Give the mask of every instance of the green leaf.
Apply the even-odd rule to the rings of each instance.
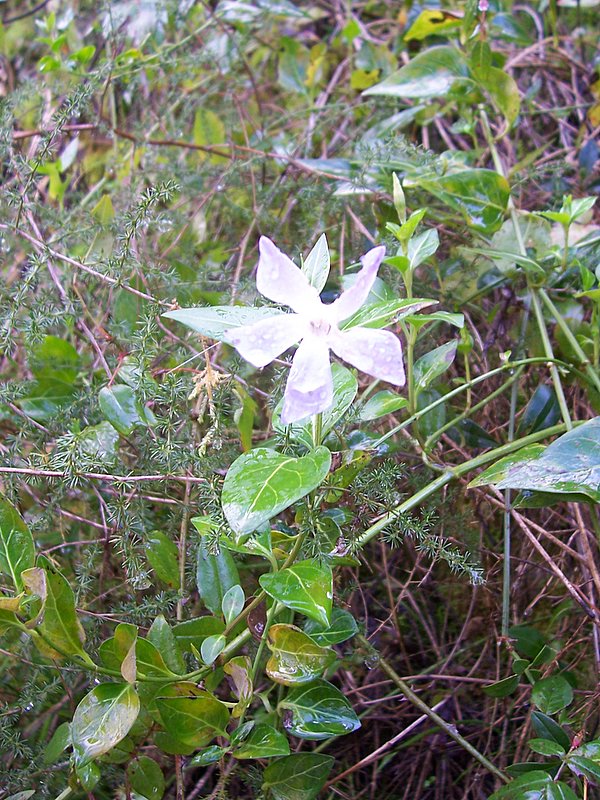
[[[44,637],[33,635],[36,645],[42,654],[51,659],[60,660],[67,656],[78,656],[88,660],[82,646],[86,636],[77,615],[74,594],[68,582],[58,571],[49,567],[45,569],[35,568],[25,571],[22,576],[24,584],[33,594],[37,594],[42,601],[41,609],[33,623],[35,626],[34,631]]]
[[[261,789],[265,792],[270,792],[274,800],[314,800],[324,785],[330,773],[335,761],[333,757],[316,753],[297,753],[278,760],[266,768],[263,775],[264,782]]]
[[[358,384],[354,373],[342,365],[335,363],[332,366],[333,390],[333,400],[331,405],[322,415],[322,436],[326,436],[329,432],[342,417],[351,405],[355,398],[358,390]],[[282,424],[280,416],[283,406],[283,398],[275,408],[272,420],[274,430],[303,444],[309,449],[313,447],[313,435],[312,420],[296,423],[286,426]]]
[[[591,759],[581,756],[570,754],[566,761],[568,767],[575,775],[584,777],[593,784],[596,785],[600,784],[600,765]]]
[[[528,741],[528,745],[531,750],[541,755],[548,756],[561,756],[565,754],[564,748],[556,742],[552,740],[541,738],[535,738]]]
[[[217,735],[225,736],[229,718],[229,713],[226,706],[211,694],[205,691],[198,691],[194,696],[167,697],[157,697],[156,702],[162,721],[167,732],[183,743],[199,748],[207,744]]]
[[[458,31],[462,24],[462,17],[441,9],[424,9],[414,21],[409,29],[404,35],[404,41],[416,40],[420,41],[430,36],[435,36],[444,35]]]
[[[181,309],[164,313],[162,316],[179,322],[209,338],[219,341],[224,341],[226,332],[237,327],[253,324],[263,320],[284,313],[276,308],[262,307],[232,306],[208,306],[210,307],[188,308]]]
[[[451,341],[432,350],[417,360],[414,366],[414,377],[415,387],[417,392],[427,388],[434,380],[445,372],[452,364],[456,355],[457,341]]]
[[[533,727],[538,737],[546,739],[550,739],[563,747],[567,751],[571,748],[571,741],[569,736],[560,725],[559,725],[550,717],[539,711],[536,710],[532,712],[531,719]]]
[[[332,573],[329,566],[321,565],[317,562],[307,560],[293,565],[276,573],[270,573],[263,575],[259,578],[260,585],[269,595],[289,608],[299,612],[324,625],[329,625],[332,608],[333,584]]]
[[[43,763],[48,765],[56,762],[67,747],[71,746],[71,728],[69,722],[64,722],[57,727],[52,736],[44,751],[43,758]]]
[[[521,435],[542,430],[552,426],[560,419],[560,409],[555,391],[552,387],[545,384],[542,384],[537,387],[525,409],[518,430]]]
[[[575,428],[557,439],[546,448],[538,446],[519,451],[510,462],[507,458],[495,464],[476,479],[478,485],[490,483],[500,488],[524,489],[562,495],[574,493],[584,495],[596,502],[600,502],[600,417],[596,417]]]
[[[147,536],[144,551],[147,559],[158,578],[172,588],[178,588],[180,583],[179,566],[179,553],[177,545],[171,538],[159,531],[154,531]]]
[[[325,670],[336,660],[336,654],[330,649],[321,647],[300,629],[292,625],[282,624],[276,624],[269,627],[268,638],[268,646],[271,651],[271,655],[266,666],[266,671],[270,678],[277,683],[292,686],[309,682],[322,675]]]
[[[100,408],[106,418],[122,436],[129,436],[137,426],[153,425],[156,421],[152,412],[138,401],[131,387],[124,384],[118,384],[110,387],[103,387],[100,391],[98,397]]]
[[[32,568],[35,563],[35,544],[30,530],[14,506],[7,500],[0,498],[0,572],[10,577],[17,592],[22,592],[24,588],[21,573],[25,570]]]
[[[287,756],[289,753],[289,744],[287,738],[280,732],[268,724],[261,723],[255,726],[237,749],[233,751],[234,757],[241,760],[246,759],[269,758],[281,756]]]
[[[199,593],[206,607],[215,614],[221,613],[223,598],[230,588],[239,584],[239,573],[230,552],[222,548],[216,553],[212,553],[204,537],[200,537],[198,544],[197,557],[196,582]],[[196,520],[192,519],[192,524]]]
[[[408,403],[406,398],[396,393],[389,390],[382,390],[371,397],[360,410],[359,417],[362,421],[369,421],[374,420],[386,415],[407,407]]]
[[[473,70],[474,77],[489,94],[494,104],[503,115],[510,127],[515,122],[520,110],[520,95],[518,87],[514,79],[507,73],[501,69],[490,66]]]
[[[6,800],[28,800],[36,795],[36,790],[24,790],[11,795],[6,798]]]
[[[131,789],[149,800],[161,800],[164,794],[165,788],[165,782],[163,773],[160,767],[156,761],[144,755],[140,755],[128,764],[126,773]]]
[[[446,205],[462,214],[468,224],[477,230],[486,233],[493,233],[502,225],[510,194],[510,188],[506,179],[492,170],[480,169],[463,169],[462,171],[438,177],[420,177],[414,181],[415,185],[435,195]],[[405,180],[405,186],[413,185],[413,181]]]
[[[399,321],[427,306],[434,305],[439,301],[425,298],[399,298],[365,305],[351,317],[344,321],[340,327],[343,331],[358,326],[373,328],[382,328]],[[392,258],[386,260],[388,264],[392,262]]]
[[[232,529],[239,535],[252,533],[277,514],[319,486],[329,471],[332,455],[326,447],[318,447],[306,456],[298,458],[282,455],[269,448],[259,448],[242,455],[232,464],[225,478],[222,494],[223,511]]]
[[[185,621],[174,626],[173,632],[178,643],[182,651],[190,653],[192,643],[199,650],[203,640],[209,636],[215,635],[223,632],[225,628],[223,621],[213,616],[206,615],[206,616],[196,618]]]
[[[238,584],[230,587],[224,595],[222,601],[222,612],[227,624],[231,623],[241,612],[244,606],[245,600],[245,595],[244,591],[240,585]]]
[[[330,255],[326,235],[322,234],[319,238],[309,254],[302,264],[302,271],[306,276],[311,284],[317,291],[320,294],[326,283],[330,269]]]
[[[334,607],[332,611],[330,625],[325,626],[311,619],[307,620],[304,629],[316,643],[325,646],[329,646],[342,643],[353,637],[358,631],[358,625],[351,613],[338,607]]]
[[[290,690],[284,700],[280,702],[279,707],[283,712],[283,726],[289,733],[300,738],[315,740],[347,734],[360,728],[360,722],[354,711],[342,693],[327,681],[318,680],[306,686],[301,686]]]
[[[252,663],[248,656],[236,656],[228,661],[223,668],[224,673],[231,678],[232,690],[234,695],[238,701],[232,712],[232,716],[235,718],[242,716],[253,698]],[[244,729],[237,727],[236,734],[242,738],[241,735]],[[235,741],[232,736],[232,743]],[[247,726],[252,723],[246,723]]]
[[[518,686],[519,682],[519,675],[512,675],[501,680],[488,685],[483,688],[484,693],[491,697],[500,698],[508,696],[514,692]]]
[[[113,205],[109,194],[103,194],[99,202],[95,206],[92,211],[92,214],[101,226],[108,226],[113,220],[115,215]]]
[[[188,766],[191,767],[206,766],[220,760],[228,752],[228,748],[220,747],[216,745],[213,745],[206,748],[201,751],[189,761]]]
[[[535,770],[521,775],[508,784],[492,794],[488,800],[577,800],[576,795],[567,784],[554,780],[549,773],[539,770]]]
[[[411,270],[414,270],[427,259],[434,255],[439,247],[439,236],[436,228],[432,228],[409,240],[408,245],[408,257]]]
[[[549,715],[554,714],[566,707],[573,701],[573,690],[571,685],[562,675],[552,675],[535,683],[532,689],[531,698],[532,702],[537,706],[542,713]]]
[[[219,634],[218,635],[210,636],[204,639],[201,644],[200,653],[202,661],[207,665],[212,665],[226,646],[226,636]]]
[[[147,638],[154,646],[162,657],[164,662],[169,669],[176,674],[184,674],[186,671],[185,664],[180,649],[178,641],[171,627],[162,614],[155,618],[147,633]]]
[[[402,99],[409,98],[417,98],[440,97],[446,95],[456,81],[468,77],[468,69],[465,59],[457,48],[450,46],[440,46],[426,49],[412,58],[410,62],[378,84],[366,90],[363,94],[368,96],[377,95],[397,97]]]
[[[82,765],[108,752],[128,734],[138,716],[140,704],[137,694],[130,684],[105,683],[96,687],[84,697],[76,709],[71,726],[72,742],[77,763]]]
[[[57,387],[61,386],[62,395],[69,395],[71,391],[81,365],[81,359],[74,347],[67,341],[54,336],[45,336],[41,342],[32,350],[29,360],[29,366],[36,380],[41,384],[51,384]]]
[[[485,470],[468,484],[469,488],[491,484],[495,484],[505,478],[509,470],[512,466],[526,462],[544,452],[546,446],[535,444],[523,448],[499,460]]]

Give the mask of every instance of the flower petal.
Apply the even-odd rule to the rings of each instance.
[[[357,327],[329,337],[329,344],[331,348],[340,358],[372,376],[396,385],[401,386],[405,384],[405,375],[402,356],[402,348],[399,338],[389,331]]]
[[[302,340],[293,360],[284,395],[284,402],[280,420],[286,425],[323,411],[329,408],[333,400],[333,383],[329,355],[329,349],[323,338],[309,335]]]
[[[273,301],[290,307],[298,313],[309,313],[321,305],[318,293],[309,283],[307,278],[297,266],[266,237],[262,236],[259,242],[260,257],[257,271],[256,282],[258,291],[264,296]]]
[[[357,275],[355,280],[351,287],[345,291],[331,305],[331,311],[338,322],[346,319],[356,312],[365,302],[374,283],[380,265],[385,253],[385,246],[379,246],[370,250],[361,258],[362,268]]]
[[[306,330],[306,321],[296,314],[279,314],[253,324],[231,329],[225,333],[224,340],[235,347],[244,359],[256,367],[263,367],[302,338]]]

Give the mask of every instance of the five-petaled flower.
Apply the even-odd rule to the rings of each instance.
[[[285,391],[281,422],[288,424],[326,410],[333,402],[333,383],[329,355],[330,349],[343,360],[374,377],[399,386],[405,383],[401,344],[392,332],[358,326],[340,331],[339,324],[357,312],[369,295],[385,252],[384,246],[374,247],[361,258],[362,267],[351,287],[346,290],[331,304],[323,304],[316,289],[311,286],[307,277],[271,240],[263,236],[259,243],[260,256],[256,278],[257,290],[271,301],[290,307],[294,313],[277,315],[258,322],[226,331],[225,340],[236,348],[243,358],[258,368],[263,367],[293,345],[300,342],[293,359]]]

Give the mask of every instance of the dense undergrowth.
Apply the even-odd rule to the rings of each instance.
[[[600,425],[600,229],[597,224],[600,105],[596,13],[593,1],[431,3],[148,0],[8,2],[0,3],[0,266],[0,798],[125,798],[406,799],[600,797],[598,674],[600,663]],[[229,330],[273,313],[254,285],[260,234],[291,256],[328,304],[351,286],[359,256],[383,243],[388,251],[371,292],[344,326],[358,341],[387,326],[403,343],[406,387],[393,386],[340,363],[334,366],[334,406],[301,425],[280,422],[289,353],[257,371],[227,342]]]

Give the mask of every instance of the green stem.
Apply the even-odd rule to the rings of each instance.
[[[438,490],[453,480],[461,477],[470,471],[478,468],[490,462],[503,457],[521,448],[544,439],[564,432],[567,428],[566,424],[561,423],[505,444],[491,451],[484,453],[457,466],[449,468],[424,487],[409,498],[381,517],[366,530],[357,540],[357,546],[361,547],[369,542],[388,525],[404,513],[412,509]]]
[[[66,800],[73,792],[73,791],[70,787],[66,787],[57,797],[56,800]]]
[[[546,356],[554,362],[554,356],[552,348],[539,300],[538,289],[534,287],[530,288],[532,304],[538,328]],[[550,366],[551,376],[563,420],[568,430],[572,429],[572,424],[570,415],[560,377],[556,366],[553,362]]]
[[[488,770],[503,782],[508,783],[510,779],[471,744],[459,733],[455,725],[447,722],[425,703],[397,673],[383,657],[379,656],[379,665],[406,698],[417,708],[443,730],[467,752]],[[359,634],[357,638],[365,647],[372,649],[371,645],[363,635]]]
[[[320,446],[322,442],[323,432],[323,417],[321,412],[320,412],[313,416],[312,420],[313,444],[315,448]]]
[[[542,287],[538,289],[539,296],[546,307],[551,314],[583,366],[585,371],[596,390],[600,392],[600,377],[583,350],[564,318],[547,293]],[[598,329],[593,326],[596,342],[598,339]]]

